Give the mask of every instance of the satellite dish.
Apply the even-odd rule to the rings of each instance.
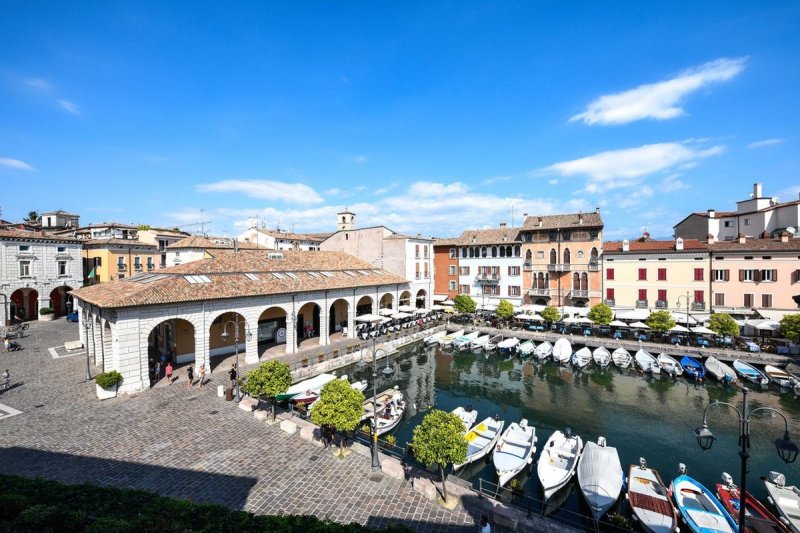
[[[793,235],[797,232],[797,229],[793,227],[789,226],[791,227],[787,227],[786,230],[787,232]]]

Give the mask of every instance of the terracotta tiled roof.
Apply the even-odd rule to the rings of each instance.
[[[677,252],[681,250],[675,250],[675,240],[664,240],[641,239],[630,241],[630,252],[666,252],[670,251]],[[697,239],[684,239],[684,251],[688,250],[703,251],[708,249],[707,244]],[[622,241],[608,241],[603,244],[603,253],[622,253]]]
[[[158,246],[149,244],[133,239],[126,239],[108,238],[106,239],[100,238],[95,239],[83,240],[84,247],[89,248],[101,248],[115,246],[127,247],[146,248],[156,250]]]
[[[441,246],[446,241],[448,245],[457,245],[461,246],[474,245],[511,244],[520,243],[519,236],[520,228],[501,227],[492,229],[480,230],[466,230],[457,238],[438,240],[434,241],[434,246]]]
[[[79,239],[55,235],[46,233],[39,231],[27,231],[9,227],[0,229],[0,239],[15,240],[27,240],[48,241],[71,242],[78,243],[83,242]]]
[[[233,249],[233,241],[228,239],[225,243],[215,242],[208,238],[203,236],[189,236],[168,245],[167,249],[171,250],[190,249]]]
[[[744,243],[739,243],[738,240],[716,242],[710,245],[712,252],[733,251],[733,252],[760,251],[795,251],[800,252],[800,239],[789,239],[786,243],[779,240],[767,239],[749,239]]]
[[[383,285],[406,284],[405,279],[380,269],[351,255],[340,252],[319,252],[283,251],[283,259],[269,259],[265,250],[253,251],[218,251],[213,258],[162,269],[157,272],[85,287],[71,291],[78,298],[101,307],[113,308],[234,298]],[[209,282],[199,281],[191,276],[204,276]]]
[[[458,238],[436,238],[433,243],[434,247],[445,246],[454,246],[458,245]]]
[[[521,229],[527,230],[546,229],[563,229],[587,227],[603,227],[603,222],[599,212],[589,212],[585,213],[578,213],[536,216],[527,216]]]

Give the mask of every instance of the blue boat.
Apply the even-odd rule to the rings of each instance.
[[[678,510],[690,530],[696,533],[738,533],[739,529],[738,525],[715,496],[708,489],[686,474],[683,473],[673,480],[670,490]],[[681,472],[686,471],[682,466]]]
[[[700,381],[704,380],[705,374],[705,370],[702,364],[692,357],[686,355],[681,360],[681,364],[687,377]]]

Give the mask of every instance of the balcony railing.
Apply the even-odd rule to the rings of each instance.
[[[588,270],[591,271],[599,271],[599,263],[595,261],[591,261],[588,265]]]
[[[523,265],[523,270],[526,271],[532,271],[533,269],[533,264],[530,262],[525,262]]]
[[[150,271],[154,269],[155,267],[156,266],[152,263],[149,263],[147,266],[147,270]]]
[[[611,299],[608,298],[604,300],[604,302],[605,304],[611,307],[615,306],[615,299],[611,298]]]
[[[500,278],[500,273],[478,273],[476,276],[476,280],[480,282],[484,282],[495,283],[499,282]]]
[[[118,271],[123,272],[127,271],[127,265],[125,264],[118,264]]]
[[[571,291],[571,298],[574,299],[585,299],[589,298],[589,291],[587,290],[575,290],[575,289]]]
[[[637,300],[636,303],[636,308],[648,308],[648,300]]]
[[[529,294],[535,296],[550,297],[550,289],[546,288],[532,288],[530,289],[529,290]]]
[[[694,302],[692,305],[692,310],[697,311],[703,311],[707,308],[705,302]]]
[[[656,303],[656,308],[659,309],[666,309],[668,306],[668,302],[665,300],[657,300]]]
[[[143,269],[142,265],[140,264],[136,265],[134,265],[134,270],[137,272],[141,272]]]
[[[571,263],[554,263],[556,264],[550,263],[552,264],[548,264],[548,271],[563,272],[567,272],[571,270]]]

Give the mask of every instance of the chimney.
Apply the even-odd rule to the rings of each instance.
[[[601,208],[597,207],[595,209],[595,214],[600,214],[600,209]]]
[[[623,252],[627,252],[630,251],[630,245],[629,240],[626,239],[622,241],[622,250]]]
[[[234,253],[238,253],[238,239],[234,239],[233,247]]]
[[[760,183],[755,183],[753,186],[753,192],[754,198],[760,198],[762,195],[762,184]]]
[[[578,215],[578,224],[582,224],[583,222],[583,216],[582,212],[579,212]]]
[[[745,234],[741,233],[739,233],[737,239],[739,244],[743,244],[746,242],[746,238]]]
[[[505,222],[501,222],[500,224],[500,228],[506,228],[507,224]]]
[[[526,212],[527,213],[523,213],[523,217],[526,218],[528,217],[528,213]]]
[[[782,231],[780,235],[780,242],[786,243],[789,242],[790,234],[788,231]]]
[[[543,223],[543,219],[540,215],[538,218],[538,226],[541,227],[542,227]]]
[[[684,249],[684,243],[683,239],[679,237],[679,238],[676,239],[675,244],[675,249],[679,251]]]
[[[713,209],[708,209],[707,213],[709,218],[715,218],[715,210]]]
[[[710,245],[715,243],[715,238],[713,234],[709,233],[707,236],[707,244],[709,244]]]

